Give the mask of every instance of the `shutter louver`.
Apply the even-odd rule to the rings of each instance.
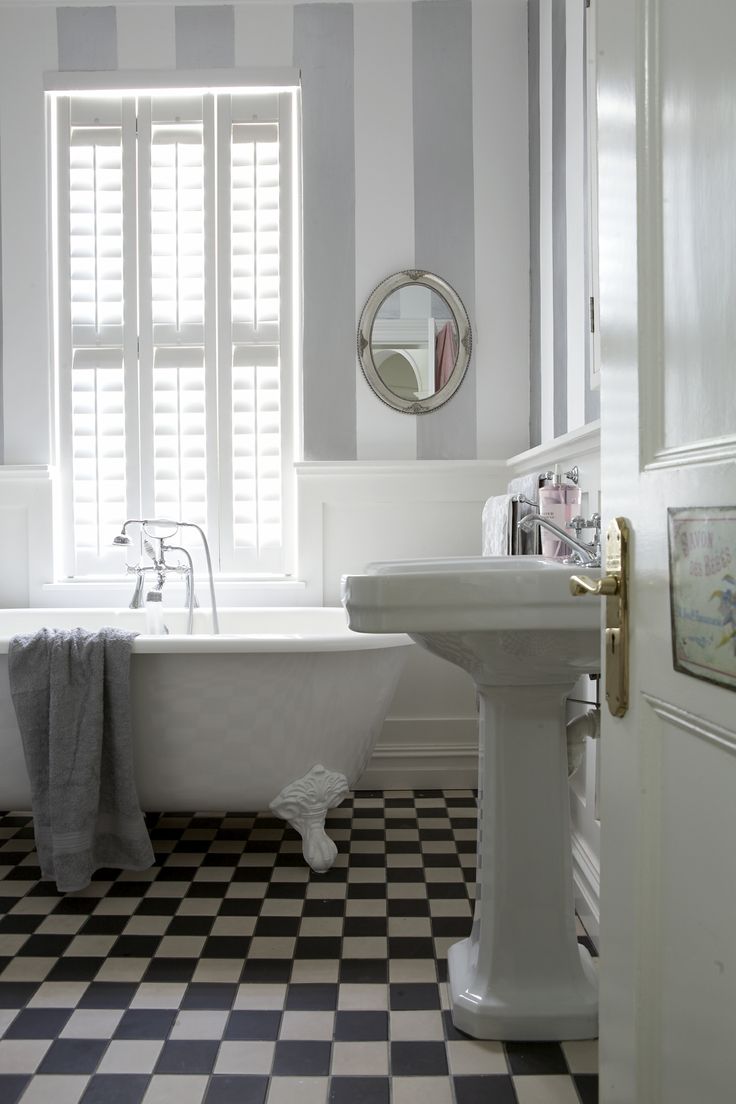
[[[202,124],[198,123],[179,127],[167,126],[154,128],[151,145],[151,289],[154,345],[180,339],[183,333],[201,338],[205,309],[204,270],[204,178]]]
[[[123,348],[124,312],[123,245],[123,133],[119,106],[100,111],[104,121],[91,117],[90,105],[84,105],[70,124],[68,156],[68,259],[69,315],[65,325],[71,341],[70,360],[70,441],[74,543],[81,562],[95,564],[105,553],[120,525],[120,515],[126,510],[125,383]]]
[[[206,386],[203,351],[199,349],[157,349],[153,368],[154,482],[155,515],[180,518],[205,526],[207,521],[206,454]]]
[[[232,425],[233,451],[233,538],[236,549],[254,549],[260,552],[280,548],[282,535],[281,500],[281,486],[282,482],[280,372],[277,348],[241,347],[235,350],[233,370],[233,402]]]
[[[100,557],[120,528],[120,517],[126,506],[125,434],[125,401],[122,351],[114,349],[75,350],[72,368],[72,424],[73,504],[76,547],[80,551]]]
[[[233,333],[235,342],[247,340],[269,341],[278,339],[280,286],[279,267],[279,158],[278,127],[273,124],[236,124],[232,126],[231,165],[231,237],[232,267],[231,284]]]
[[[280,294],[279,127],[274,123],[235,123],[231,127],[231,300],[233,351],[232,378],[232,535],[235,550],[250,551],[258,556],[281,549],[282,539],[281,373],[278,343]]]

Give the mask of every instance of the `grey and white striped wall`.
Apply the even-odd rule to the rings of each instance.
[[[529,244],[527,62],[527,13],[525,0],[361,0],[353,2],[126,3],[55,7],[35,0],[0,0],[0,195],[2,199],[4,450],[5,463],[48,463],[48,338],[46,318],[45,159],[42,74],[50,70],[299,66],[303,85],[304,318],[303,373],[304,456],[306,460],[467,460],[506,457],[527,447],[529,394]],[[365,383],[355,360],[355,331],[360,307],[373,287],[390,271],[420,266],[443,275],[456,287],[471,314],[476,337],[472,367],[455,399],[437,412],[416,419],[382,407]]]
[[[584,0],[528,0],[528,44],[530,289],[530,446],[545,444],[597,419],[600,411],[599,391],[590,386],[591,371],[588,335],[588,301],[590,290],[586,281],[586,208],[585,27],[586,9]]]

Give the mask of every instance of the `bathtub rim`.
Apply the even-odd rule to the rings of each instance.
[[[414,643],[408,635],[396,633],[378,634],[362,634],[350,629],[346,622],[338,631],[288,633],[222,633],[218,635],[203,633],[192,635],[173,633],[162,636],[139,634],[132,643],[132,654],[199,654],[276,653],[366,651],[410,646]],[[0,609],[0,655],[7,655],[11,637],[16,634],[3,632],[3,618],[15,615],[33,616],[35,627],[21,628],[20,633],[36,631],[38,619],[47,614],[52,625],[55,616],[79,613],[80,627],[85,628],[84,618],[98,618],[128,612],[128,607],[109,606],[97,607],[54,606],[50,607],[17,607]],[[325,610],[331,613],[343,607],[334,606],[250,607],[229,606],[221,609],[222,614],[264,614],[273,609],[274,614],[283,615],[292,612],[303,615],[308,612],[318,614]],[[111,627],[127,627],[118,625],[111,616]],[[175,612],[183,616],[186,612],[177,608]]]

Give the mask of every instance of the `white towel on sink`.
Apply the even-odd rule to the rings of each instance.
[[[509,520],[511,497],[508,493],[489,498],[484,505],[482,516],[482,555],[487,556],[505,556],[509,554]]]

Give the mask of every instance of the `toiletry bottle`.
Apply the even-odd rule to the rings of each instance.
[[[563,483],[556,466],[554,472],[549,480],[539,489],[539,510],[542,516],[546,518],[565,531],[572,518],[579,510],[581,498],[580,488],[573,484]],[[565,558],[570,555],[570,548],[566,543],[542,527],[541,534],[542,554],[551,558]]]

